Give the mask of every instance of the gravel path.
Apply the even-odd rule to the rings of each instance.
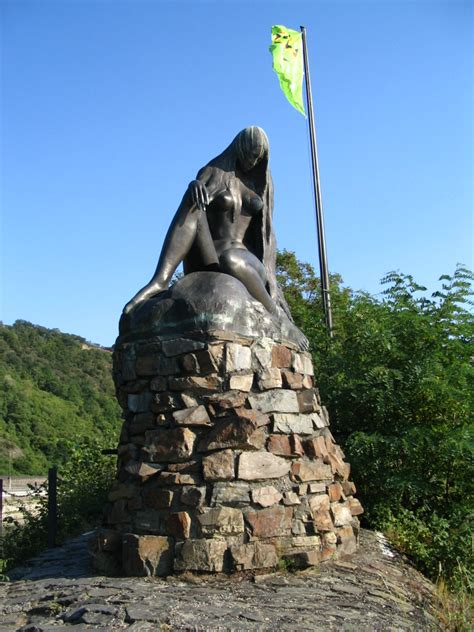
[[[326,563],[317,568],[295,573],[278,573],[255,576],[212,577],[183,575],[166,578],[115,578],[96,576],[89,566],[86,534],[62,546],[44,553],[10,574],[11,582],[0,584],[0,632],[53,632],[69,629],[79,632],[87,630],[124,630],[141,632],[246,630],[251,631],[297,630],[324,631],[376,631],[437,630],[433,605],[435,601],[432,584],[392,550],[382,535],[362,530],[360,550],[350,560]]]

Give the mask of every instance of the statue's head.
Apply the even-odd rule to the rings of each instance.
[[[243,171],[249,171],[265,157],[268,157],[269,149],[269,144],[267,136],[262,128],[256,126],[252,126],[246,128],[239,133],[235,139],[235,144],[238,162]]]

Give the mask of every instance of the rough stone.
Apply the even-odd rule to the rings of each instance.
[[[232,482],[228,483],[220,483],[214,484],[211,499],[210,506],[223,505],[230,505],[243,507],[250,505],[250,487],[247,483],[239,482]]]
[[[129,576],[151,576],[156,575],[161,576],[169,574],[172,571],[174,550],[173,544],[171,538],[151,535],[140,536],[133,534],[125,534],[123,538],[122,553],[122,561],[124,573]]]
[[[183,403],[184,407],[189,408],[199,407],[200,403],[201,403],[199,399],[190,393],[183,392],[180,394],[181,400]]]
[[[228,507],[217,507],[207,510],[196,517],[199,523],[203,536],[228,536],[241,534],[244,530],[244,522],[242,512],[240,509]]]
[[[174,358],[168,358],[161,354],[155,354],[153,355],[145,355],[138,358],[136,362],[136,372],[138,376],[153,376],[157,375],[166,376],[176,374],[179,370],[177,362]]]
[[[267,338],[260,338],[253,344],[251,348],[252,354],[254,358],[254,365],[256,369],[264,369],[271,366],[272,353],[272,349],[275,343],[271,339]]]
[[[305,482],[323,480],[332,480],[332,471],[330,466],[322,462],[322,460],[316,460],[314,461],[299,461],[292,464],[292,473],[295,478],[301,482]]]
[[[295,391],[290,390],[275,389],[248,396],[248,400],[252,408],[264,413],[269,413],[273,412],[280,413],[295,413],[299,412],[299,407]]]
[[[330,501],[332,502],[336,502],[340,500],[342,495],[342,487],[340,483],[334,483],[329,485],[327,489]]]
[[[235,477],[234,466],[234,453],[230,450],[221,450],[204,457],[203,458],[203,476],[206,481],[217,481],[230,480]]]
[[[275,567],[278,563],[278,556],[275,547],[271,544],[266,544],[259,542],[231,546],[230,550],[235,570],[246,570],[264,568],[270,568]]]
[[[321,540],[319,536],[315,535],[311,536],[302,535],[304,536],[297,536],[292,538],[292,547],[309,548],[319,548],[321,544]]]
[[[342,482],[343,491],[346,496],[351,496],[356,493],[356,488],[355,484],[351,481],[346,480]]]
[[[147,445],[143,450],[149,457],[150,461],[155,462],[184,461],[190,458],[192,454],[196,436],[192,431],[186,428],[159,429],[146,432]]]
[[[315,393],[313,389],[305,389],[297,392],[297,396],[299,407],[300,413],[311,413],[319,409],[319,406],[317,402],[317,398]]]
[[[159,464],[143,462],[133,461],[129,461],[125,467],[125,469],[128,473],[133,475],[144,481],[157,474],[163,469],[163,466]]]
[[[228,374],[241,371],[250,370],[252,367],[251,351],[249,347],[244,346],[234,343],[228,343],[226,346],[226,356],[225,367]]]
[[[272,367],[283,368],[289,368],[292,363],[292,354],[291,350],[287,347],[283,345],[275,344],[272,349]]]
[[[206,487],[189,486],[182,489],[181,493],[180,498],[181,503],[191,507],[200,507],[205,500],[206,492]]]
[[[167,378],[164,376],[155,376],[150,382],[150,390],[154,392],[159,392],[166,391],[168,382]]]
[[[287,506],[290,506],[299,505],[301,502],[297,493],[290,491],[289,492],[285,492],[283,496],[283,504]]]
[[[270,452],[277,455],[291,457],[303,456],[304,452],[301,441],[297,435],[271,434],[268,439],[267,450]]]
[[[282,498],[282,494],[273,486],[264,486],[253,490],[251,494],[252,500],[255,504],[258,504],[262,507],[268,507],[279,503]]]
[[[301,373],[306,375],[313,376],[314,375],[314,371],[311,358],[301,353],[296,353],[293,360],[292,367],[296,373]]]
[[[153,428],[155,424],[156,419],[156,415],[151,412],[146,412],[144,413],[138,413],[134,415],[131,421],[129,428],[131,434],[141,434],[148,430]]]
[[[365,512],[361,504],[358,499],[351,497],[349,498],[348,499],[348,505],[350,509],[352,516],[356,516],[360,515]]]
[[[144,503],[147,508],[163,509],[167,508],[171,506],[174,494],[172,491],[163,489],[158,487],[148,487],[144,489],[143,494]]]
[[[199,485],[202,481],[199,475],[195,474],[190,474],[186,473],[176,472],[163,471],[160,475],[157,481],[157,485]]]
[[[311,458],[317,458],[322,459],[326,462],[328,462],[328,453],[325,440],[323,436],[317,436],[307,440],[304,443],[304,449],[307,455]]]
[[[134,523],[135,527],[134,531],[141,533],[162,535],[166,535],[166,529],[165,514],[162,512],[155,509],[146,509],[135,512],[134,517]]]
[[[128,499],[132,498],[136,495],[137,491],[137,486],[132,483],[125,483],[115,482],[112,486],[108,494],[108,500],[111,502],[121,499]]]
[[[205,375],[218,372],[219,368],[219,364],[213,354],[207,350],[202,350],[187,354],[180,360],[184,371],[192,373],[197,373],[201,375]]]
[[[194,540],[188,540],[183,543],[176,546],[176,557],[174,565],[174,569],[178,571],[191,570],[214,572],[222,572],[224,569],[224,555],[227,549],[227,544],[224,540],[210,539],[196,539]]]
[[[188,426],[207,426],[211,425],[210,419],[205,407],[202,405],[196,407],[184,409],[185,410],[175,411],[173,414],[174,421],[179,425]]]
[[[149,412],[154,399],[153,393],[148,392],[136,394],[129,394],[127,399],[128,403],[128,407],[130,411],[135,413],[144,412]]]
[[[276,413],[272,415],[273,419],[273,432],[277,432],[291,434],[312,434],[313,430],[313,424],[310,415],[280,413]],[[291,391],[285,391],[288,393]]]
[[[290,463],[284,459],[267,452],[244,452],[239,456],[238,471],[238,478],[244,480],[260,480],[274,478],[279,478],[287,474],[290,469]]]
[[[175,377],[169,377],[169,389],[175,391],[182,391],[187,389],[210,390],[216,390],[220,388],[222,383],[222,377],[209,375],[202,377],[197,376]]]
[[[245,419],[240,419],[236,417],[223,418],[209,433],[201,442],[199,446],[200,451],[207,451],[225,449],[227,448],[256,449],[263,447],[265,440],[264,430],[257,428],[255,422]]]
[[[252,388],[254,376],[252,372],[252,374],[236,375],[231,375],[229,382],[229,388],[233,390],[237,390],[245,392],[249,392]]]
[[[178,409],[180,406],[180,402],[178,397],[175,393],[164,392],[163,393],[155,394],[154,399],[151,408],[153,412],[158,413],[168,412],[174,410]]]
[[[248,511],[245,515],[245,521],[249,524],[251,532],[251,539],[266,538],[288,535],[291,530],[292,507],[275,506],[255,511]]]
[[[245,405],[246,395],[238,390],[231,390],[224,393],[219,393],[211,395],[205,395],[203,399],[213,412],[213,414],[230,409],[237,409]]]
[[[331,503],[331,511],[334,521],[334,525],[337,527],[341,527],[350,525],[352,520],[352,514],[349,506],[344,503]]]
[[[325,428],[328,424],[328,423],[324,418],[324,417],[319,414],[315,412],[314,412],[309,415],[309,416],[313,425],[315,429],[320,429]]]
[[[181,338],[177,338],[172,340],[164,340],[162,343],[162,349],[164,354],[169,357],[183,354],[205,348],[205,344],[202,342],[190,339]]]
[[[281,372],[283,388],[298,390],[302,389],[304,387],[303,383],[304,377],[302,374],[293,372],[293,371],[284,368]]]
[[[266,390],[278,388],[281,388],[282,384],[282,377],[279,368],[268,368],[258,373],[258,386],[260,390]]]
[[[188,539],[190,535],[191,525],[191,518],[187,512],[182,511],[169,514],[166,522],[167,528],[169,535],[174,536],[177,540],[181,540]]]
[[[354,534],[353,530],[351,526],[345,526],[345,527],[338,529],[337,532],[338,550],[339,554],[344,556],[351,555],[356,552],[357,548],[357,540]]]

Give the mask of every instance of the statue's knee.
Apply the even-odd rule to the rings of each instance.
[[[238,254],[231,250],[227,250],[220,256],[219,261],[222,270],[228,274],[237,275],[242,269],[242,261]]]

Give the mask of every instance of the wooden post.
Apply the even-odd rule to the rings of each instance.
[[[53,467],[48,469],[48,548],[53,548],[56,546],[57,528],[57,468]]]

